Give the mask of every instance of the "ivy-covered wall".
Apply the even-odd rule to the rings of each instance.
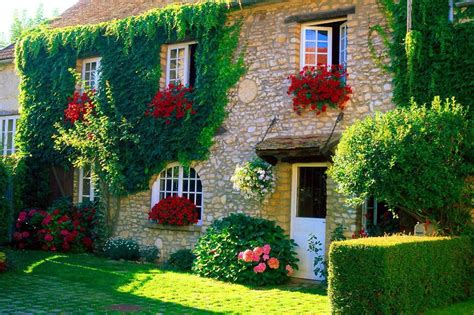
[[[236,56],[235,51],[238,43],[240,24],[226,25],[227,5],[220,3],[206,2],[196,4],[174,5],[152,10],[140,16],[92,25],[53,29],[41,28],[33,31],[23,38],[16,49],[17,65],[21,79],[20,88],[21,120],[19,124],[18,145],[25,158],[30,174],[29,179],[45,177],[45,169],[53,165],[81,164],[86,161],[93,163],[95,173],[115,195],[124,195],[147,189],[151,175],[158,173],[166,162],[178,160],[183,163],[205,158],[213,141],[214,133],[224,120],[228,89],[234,85],[245,71],[242,56]],[[159,86],[160,70],[160,49],[163,44],[189,39],[196,40],[198,44],[196,55],[196,79],[193,96],[193,108],[197,113],[185,119],[176,120],[169,124],[144,114]],[[69,68],[75,68],[76,60],[90,56],[101,56],[101,71],[93,124],[97,127],[89,142],[84,137],[82,144],[74,143],[78,138],[73,139],[58,149],[58,126],[65,125],[64,116],[68,98],[74,93],[76,82]],[[34,183],[30,191],[39,198],[31,198],[30,204],[41,205],[42,193]]]
[[[442,99],[454,96],[462,104],[474,109],[474,100],[471,95],[474,90],[474,81],[471,76],[474,71],[474,59],[472,55],[474,48],[474,24],[472,7],[468,9],[456,9],[454,22],[449,21],[449,0],[422,0],[412,1],[412,31],[407,34],[407,0],[378,0],[385,12],[388,22],[390,36],[386,37],[391,61],[389,68],[394,74],[394,102],[399,106],[407,106],[412,96],[418,104],[430,104],[434,96],[440,95]]]

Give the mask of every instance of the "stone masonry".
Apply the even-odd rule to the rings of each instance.
[[[166,228],[147,224],[147,214],[151,207],[151,189],[122,199],[116,212],[118,216],[115,231],[116,236],[135,238],[142,244],[157,244],[161,249],[164,260],[171,253],[181,248],[192,248],[202,232],[216,219],[224,217],[233,212],[240,212],[273,219],[290,234],[291,185],[292,165],[288,163],[276,164],[277,185],[275,193],[262,205],[245,199],[233,189],[230,179],[237,164],[253,159],[255,155],[255,146],[261,140],[273,117],[278,116],[278,123],[269,131],[267,138],[282,136],[326,135],[330,133],[338,113],[334,109],[318,116],[308,112],[298,117],[292,110],[290,97],[286,93],[289,82],[286,78],[299,70],[301,23],[284,23],[287,17],[306,13],[328,11],[355,5],[356,13],[346,16],[349,28],[348,60],[349,84],[353,87],[354,95],[346,108],[343,122],[337,126],[336,132],[340,133],[350,124],[366,115],[371,115],[376,111],[386,111],[392,108],[391,99],[392,95],[391,78],[375,65],[370,55],[368,44],[369,26],[384,22],[375,0],[352,1],[348,0],[310,2],[301,0],[292,0],[251,6],[231,13],[230,20],[242,18],[243,22],[240,41],[246,52],[245,60],[249,70],[239,84],[230,94],[229,115],[224,125],[228,132],[216,137],[209,160],[196,162],[194,166],[202,181],[204,193],[204,210],[202,226],[179,228]],[[340,224],[345,225],[347,237],[356,231],[359,211],[344,206],[344,198],[335,191],[337,185],[328,178],[328,187],[326,230],[326,246],[329,241],[331,232]],[[162,47],[162,67],[166,66],[166,47]],[[164,77],[159,81],[162,88],[165,81]],[[375,45],[380,47],[380,41],[375,40]],[[152,187],[155,178],[149,182]]]

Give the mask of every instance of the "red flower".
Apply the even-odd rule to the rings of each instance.
[[[55,209],[57,210],[54,210],[52,214],[55,215],[56,215],[60,214],[60,210],[59,209]]]
[[[53,240],[53,239],[52,235],[48,233],[48,234],[45,235],[44,240],[48,242],[54,241]]]
[[[175,117],[177,119],[181,119],[189,115],[193,115],[196,113],[192,107],[192,101],[190,95],[193,89],[185,87],[181,84],[177,85],[171,84],[165,90],[157,92],[145,113],[146,116],[152,116],[155,118],[164,118],[166,124],[171,124],[171,117]]]
[[[45,225],[49,225],[52,219],[51,215],[48,214],[43,220],[42,223],[42,225],[47,226]]]
[[[153,207],[149,213],[149,220],[154,220],[161,224],[174,225],[180,226],[193,224],[197,223],[199,219],[198,214],[196,207],[193,202],[186,198],[182,197],[175,196],[171,196],[167,198],[162,200]]]
[[[64,111],[65,117],[66,120],[73,124],[77,121],[82,121],[86,120],[87,115],[93,112],[95,106],[93,102],[92,98],[94,94],[94,91],[90,91],[82,93],[80,92],[75,92],[71,98],[69,98],[69,102],[67,107]]]
[[[85,247],[87,248],[91,248],[92,246],[93,241],[88,237],[84,237],[82,241]]]
[[[27,217],[27,213],[23,211],[24,212],[20,212],[19,214],[18,221],[21,222],[25,221],[26,217]]]
[[[293,110],[299,114],[307,108],[319,114],[326,111],[328,107],[335,108],[344,109],[345,104],[349,99],[349,95],[352,94],[352,88],[346,84],[347,73],[344,67],[337,65],[328,66],[324,65],[320,65],[316,67],[304,67],[299,74],[290,76],[291,83],[287,93],[293,96]]]

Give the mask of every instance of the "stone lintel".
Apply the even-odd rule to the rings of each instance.
[[[201,232],[202,230],[202,226],[198,225],[180,226],[164,225],[150,222],[146,222],[144,225],[146,228],[162,230],[178,231],[189,232]]]
[[[356,10],[355,6],[350,6],[348,7],[340,8],[333,10],[323,11],[290,16],[285,19],[284,22],[285,24],[294,23],[299,23],[314,22],[332,19],[345,17],[349,14],[355,14]]]

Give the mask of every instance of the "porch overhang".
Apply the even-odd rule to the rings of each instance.
[[[295,136],[283,136],[266,139],[256,145],[256,154],[261,158],[271,164],[274,165],[280,162],[287,163],[310,162],[327,162],[332,160],[332,155],[335,147],[339,141],[340,137],[339,133],[331,136],[328,134],[323,134],[321,135]]]

